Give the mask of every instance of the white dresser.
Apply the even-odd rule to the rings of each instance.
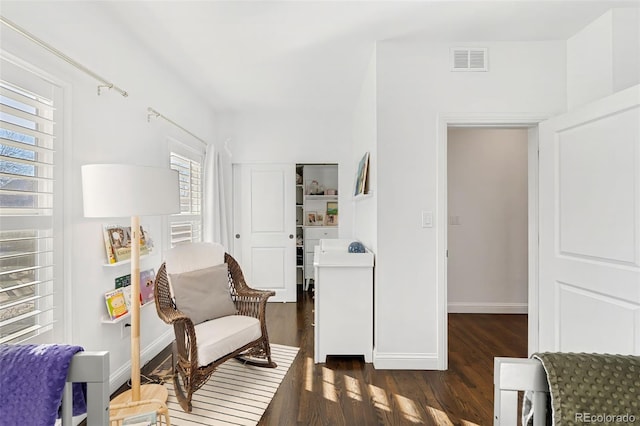
[[[353,240],[338,239],[326,240],[322,239],[314,252],[315,288],[314,308],[315,326],[314,330],[315,346],[314,363],[325,363],[327,355],[363,355],[365,362],[372,362],[373,344],[373,276],[374,256],[372,252],[360,253],[348,253],[348,246]]]

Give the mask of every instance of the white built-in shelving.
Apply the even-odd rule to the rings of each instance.
[[[330,207],[338,210],[338,164],[296,164],[296,252],[297,284],[303,284],[306,291],[314,275],[313,266],[313,251],[320,238],[338,238],[339,215],[327,216],[327,211]]]

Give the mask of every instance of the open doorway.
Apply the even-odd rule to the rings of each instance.
[[[523,314],[527,314],[528,268],[528,136],[526,128],[500,128],[448,127],[447,159],[448,261],[447,281],[448,313]]]
[[[448,336],[449,332],[448,281],[448,242],[449,225],[447,169],[448,133],[449,128],[521,129],[527,133],[527,196],[528,258],[527,321],[526,337],[527,341],[527,351],[529,355],[537,351],[538,347],[538,206],[538,124],[549,116],[537,114],[514,114],[498,113],[484,114],[462,113],[452,114],[444,113],[439,116],[438,137],[438,216],[444,219],[437,222],[438,242],[437,256],[438,260],[438,322],[438,370],[447,370],[449,362],[449,349]],[[452,220],[462,223],[462,218]]]
[[[471,362],[491,362],[495,356],[527,357],[528,247],[528,130],[522,127],[460,127],[448,126],[447,131],[447,297],[450,366],[455,370],[461,367],[457,364],[470,362],[468,353],[476,353]],[[464,359],[458,359],[458,354],[466,354]]]
[[[537,114],[519,114],[497,113],[485,114],[463,113],[442,113],[439,117],[438,144],[438,217],[445,219],[437,221],[436,225],[438,236],[437,250],[438,264],[437,270],[438,292],[438,369],[447,371],[449,362],[448,323],[448,245],[449,222],[448,201],[448,184],[447,180],[448,170],[448,128],[519,129],[523,129],[527,134],[527,154],[528,240],[528,272],[527,327],[526,332],[519,332],[519,335],[525,335],[529,355],[538,350],[538,322],[538,227],[538,155],[538,124],[549,116]]]

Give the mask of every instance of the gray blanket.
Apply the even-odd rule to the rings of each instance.
[[[546,372],[551,396],[551,423],[555,425],[602,424],[640,424],[640,356],[633,356],[602,354],[570,353],[535,353],[532,358],[540,360]],[[525,394],[523,409],[523,424],[531,424],[531,406],[530,395]]]

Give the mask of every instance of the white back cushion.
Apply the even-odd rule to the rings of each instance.
[[[192,243],[182,244],[168,250],[165,255],[166,269],[168,274],[177,274],[206,268],[224,263],[225,248],[221,245],[216,243],[201,242],[203,243]]]

